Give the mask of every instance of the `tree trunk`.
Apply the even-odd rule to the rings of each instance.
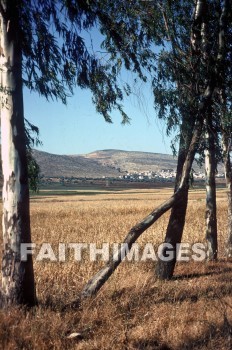
[[[215,153],[214,136],[212,130],[212,123],[208,119],[206,123],[205,142],[205,172],[206,194],[206,210],[205,214],[206,224],[206,230],[207,252],[207,260],[217,260],[217,252],[218,248],[217,243],[217,222],[216,199],[216,185],[215,180],[216,164]]]
[[[190,186],[186,185],[182,192],[182,196],[179,202],[173,205],[166,233],[165,239],[165,243],[170,243],[173,248],[173,260],[166,261],[159,259],[156,266],[156,274],[158,278],[163,279],[170,279],[173,275],[176,262],[176,245],[181,242],[182,237],[184,228],[186,212],[188,203],[188,193],[189,187]],[[175,187],[176,192],[180,184],[182,173],[183,168],[186,156],[192,136],[192,129],[191,122],[183,119],[183,123],[181,129],[181,133],[177,166],[176,178]],[[165,247],[161,255],[166,256]]]
[[[181,243],[184,227],[187,207],[188,199],[189,184],[190,172],[187,175],[180,202],[174,204],[171,212],[164,242],[172,245],[173,259],[166,261],[159,259],[156,268],[156,276],[163,280],[172,278],[173,275],[177,257],[177,244]],[[197,66],[201,57],[200,54],[202,42],[206,39],[202,35],[202,27],[205,27],[205,18],[207,11],[207,2],[204,0],[197,0],[195,4],[195,9],[194,13],[190,39],[193,57],[197,58],[195,65]],[[187,118],[183,116],[182,132],[185,138],[180,139],[180,147],[178,157],[177,171],[175,188],[175,192],[179,186],[180,179],[182,175],[182,171],[189,145],[191,140],[193,127],[195,118],[191,121],[191,116]],[[198,107],[201,114],[207,107],[204,101],[203,104]],[[161,255],[166,256],[167,252],[169,249],[165,247]],[[205,92],[206,94],[207,88]]]
[[[227,235],[226,248],[225,248],[227,258],[232,257],[232,173],[230,156],[231,142],[231,135],[225,131],[224,126],[222,129],[222,141],[223,153],[224,167],[226,184],[227,192],[228,203],[227,216]]]
[[[16,1],[1,1],[0,31],[1,53],[0,71],[1,83],[1,128],[3,187],[2,195],[3,205],[3,246],[2,269],[2,302],[3,306],[17,304],[25,304],[29,306],[35,305],[36,300],[35,293],[33,267],[31,255],[25,262],[21,260],[20,248],[22,243],[31,243],[30,230],[29,201],[29,194],[27,172],[26,145],[25,140],[23,103],[22,82],[22,58],[21,43],[18,11]]]
[[[158,278],[163,280],[168,279],[172,279],[176,263],[177,255],[177,250],[176,248],[177,244],[181,242],[185,223],[186,212],[187,208],[188,200],[188,194],[189,186],[186,186],[183,190],[181,200],[172,207],[172,209],[167,229],[166,233],[165,242],[171,244],[173,253],[173,259],[170,259],[167,261],[159,259],[156,268],[156,274]],[[169,249],[165,248],[162,253],[162,256],[166,256]]]
[[[227,191],[228,204],[227,225],[227,236],[226,249],[225,247],[227,257],[232,257],[232,174],[230,154],[231,148],[231,135],[232,131],[231,120],[231,116],[227,110],[227,101],[225,85],[226,77],[226,72],[225,68],[227,64],[225,59],[227,50],[228,43],[225,39],[228,34],[228,29],[230,29],[228,18],[230,18],[232,14],[231,4],[231,0],[225,0],[223,3],[221,14],[219,22],[219,47],[218,60],[220,64],[221,75],[220,83],[219,96],[221,104],[221,129],[222,141],[223,157],[225,176]]]
[[[176,262],[176,245],[181,242],[185,221],[187,207],[188,201],[188,192],[189,188],[187,179],[186,185],[183,190],[181,199],[173,205],[170,216],[165,238],[165,243],[171,244],[173,248],[173,260],[166,261],[159,259],[156,266],[156,275],[161,279],[170,279],[173,275]],[[180,184],[182,173],[183,167],[189,146],[192,136],[193,125],[194,118],[192,118],[192,121],[185,117],[183,120],[181,128],[181,133],[179,145],[179,149],[177,167],[177,171],[175,185],[175,190],[176,192]],[[163,248],[162,256],[166,256],[167,248]]]

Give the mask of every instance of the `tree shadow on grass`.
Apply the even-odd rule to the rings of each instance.
[[[152,305],[156,305],[164,303],[172,305],[178,303],[188,302],[192,303],[196,303],[200,300],[217,300],[222,297],[231,296],[232,294],[232,283],[228,283],[232,280],[232,269],[226,265],[223,269],[221,265],[220,271],[209,271],[202,273],[194,273],[187,275],[182,275],[166,282],[161,282],[149,285],[141,290],[136,290],[132,287],[128,287],[117,290],[111,295],[112,301],[118,302],[124,306],[119,305],[122,309],[122,314],[132,313],[136,313],[139,308],[142,307],[141,303],[148,308]],[[202,278],[202,283],[198,283],[194,287],[194,278]],[[131,297],[127,303],[123,302],[124,296],[126,295],[131,295]],[[213,276],[205,281],[204,276]],[[191,284],[183,282],[190,280]],[[133,318],[135,315],[131,315]],[[180,283],[177,284],[178,280]]]
[[[161,344],[160,341],[156,338],[152,338],[154,339],[142,339],[133,343],[133,347],[138,350],[174,350],[174,349],[166,344],[167,343]]]
[[[187,350],[196,349],[200,350],[213,349],[228,349],[228,350],[232,348],[232,327],[230,323],[228,321],[226,316],[222,325],[218,327],[217,325],[213,324],[209,325],[207,330],[204,334],[197,338],[192,338],[186,339],[186,341],[179,347],[183,350]]]
[[[222,258],[222,259],[214,261],[210,261],[196,262],[192,261],[184,262],[177,262],[175,269],[175,273],[174,276],[169,280],[183,280],[187,279],[200,278],[206,276],[212,276],[223,275],[227,273],[232,273],[232,259],[228,259]]]
[[[139,308],[141,299],[143,300],[143,303],[147,303],[150,305],[165,303],[173,304],[188,301],[194,303],[201,299],[218,299],[218,296],[223,297],[232,295],[232,283],[228,283],[228,281],[232,280],[232,263],[228,268],[228,262],[226,262],[227,266],[217,264],[206,267],[211,271],[178,275],[168,281],[169,286],[166,291],[158,286],[148,286],[141,291],[137,292],[135,291],[133,286],[119,289],[114,291],[114,292],[111,296],[112,301],[120,303],[124,298],[124,296],[130,294],[131,298],[129,302],[124,305],[125,309],[129,308],[130,310],[132,304],[135,309]],[[81,289],[76,292],[77,297],[75,302],[71,301],[67,305],[67,301],[57,296],[55,297],[48,295],[46,299],[42,304],[42,307],[62,311],[73,309],[80,309],[82,305],[81,299],[78,299],[78,295],[80,295]],[[214,279],[214,282],[217,281],[218,285],[207,283],[206,285],[202,284],[201,288],[193,289],[186,288],[185,285],[179,285],[176,289],[176,282],[179,281],[181,282],[187,280],[203,278],[207,276],[217,276],[217,279]]]
[[[183,280],[190,279],[199,278],[207,276],[219,275],[223,275],[225,273],[232,273],[232,266],[230,267],[226,267],[217,271],[215,270],[202,273],[196,273],[182,274],[173,276],[172,280]]]
[[[220,326],[213,324],[208,324],[205,332],[196,338],[187,337],[183,342],[176,347],[175,345],[173,348],[172,344],[162,344],[157,337],[152,338],[148,339],[142,339],[133,343],[135,349],[142,350],[187,350],[191,350],[198,349],[196,350],[217,349],[232,349],[232,327],[225,315],[224,321]]]
[[[185,289],[184,287],[176,289],[177,288],[167,288],[167,291],[160,291],[158,287],[154,288],[152,287],[147,289],[142,292],[137,293],[133,292],[133,288],[129,291],[125,292],[131,294],[131,300],[126,304],[124,304],[124,308],[130,310],[134,308],[139,308],[141,300],[143,304],[147,304],[147,306],[155,305],[164,303],[173,304],[178,303],[182,303],[187,301],[192,303],[196,303],[201,299],[214,300],[219,298],[219,296],[222,297],[231,296],[232,292],[232,285],[228,283],[229,284],[220,284],[216,287],[217,286],[206,286],[199,289],[193,289],[192,291],[189,289]],[[121,298],[123,299],[123,295]]]

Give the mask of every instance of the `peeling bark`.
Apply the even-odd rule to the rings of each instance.
[[[30,230],[29,201],[29,194],[27,174],[26,142],[24,127],[23,96],[22,89],[22,57],[19,18],[17,7],[17,2],[1,1],[0,30],[0,69],[1,89],[0,93],[1,103],[1,142],[3,182],[2,201],[3,199],[3,217],[2,221],[3,231],[2,281],[2,294],[5,306],[15,304],[25,304],[31,306],[36,303],[34,281],[33,266],[31,257],[25,262],[21,262],[20,249],[21,243],[31,243]]]
[[[215,179],[216,167],[215,152],[214,137],[212,129],[212,124],[210,120],[206,121],[205,146],[205,174],[206,196],[206,209],[205,213],[206,225],[206,231],[207,253],[207,260],[216,260],[217,258],[218,245],[217,242],[217,219],[216,196],[216,186]]]

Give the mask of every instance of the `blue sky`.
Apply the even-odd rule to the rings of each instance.
[[[120,115],[116,111],[112,113],[113,124],[109,124],[105,122],[103,117],[97,113],[91,99],[91,93],[86,90],[76,89],[73,97],[69,98],[67,107],[60,102],[54,101],[47,102],[45,98],[41,97],[37,94],[31,93],[27,90],[24,91],[24,100],[25,118],[40,128],[40,138],[43,143],[38,149],[48,152],[58,154],[82,154],[104,149],[118,149],[132,151],[143,151],[159,153],[171,153],[170,144],[170,139],[165,136],[165,124],[158,119],[153,104],[152,94],[146,86],[142,84],[137,92],[140,96],[140,100],[135,96],[129,97],[124,103],[124,107],[131,119],[131,125],[121,125]]]
[[[167,153],[171,154],[170,143],[171,139],[166,137],[164,123],[157,118],[157,113],[153,106],[153,98],[152,93],[148,86],[144,83],[139,82],[133,89],[133,94],[124,101],[124,109],[128,114],[131,119],[130,125],[122,125],[119,113],[113,111],[112,116],[113,124],[106,123],[103,117],[97,113],[91,99],[91,93],[87,90],[76,89],[73,97],[69,98],[67,107],[60,102],[54,101],[47,102],[45,98],[35,93],[30,93],[26,88],[24,91],[24,103],[25,117],[40,129],[40,138],[44,145],[37,148],[44,151],[57,154],[82,154],[104,149],[118,149],[132,151],[143,151],[159,153]],[[96,53],[99,48],[103,38],[96,27],[90,32],[83,32],[82,35],[89,49]],[[129,72],[124,69],[121,78],[125,82],[131,83],[135,77]]]

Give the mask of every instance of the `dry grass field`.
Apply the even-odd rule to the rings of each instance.
[[[0,349],[45,349],[75,349],[84,350],[99,349],[132,350],[173,349],[177,350],[188,349],[232,349],[232,261],[226,261],[223,254],[226,235],[226,195],[224,191],[218,191],[219,259],[217,263],[194,262],[178,263],[173,280],[164,282],[157,280],[154,274],[154,262],[123,262],[95,298],[84,301],[80,306],[72,309],[65,306],[79,296],[80,291],[91,276],[103,265],[103,261],[91,262],[88,254],[84,254],[84,258],[81,262],[75,261],[71,250],[66,262],[35,262],[34,265],[39,306],[30,311],[14,308],[5,313],[0,310]],[[131,227],[171,195],[171,190],[131,190],[114,193],[68,196],[34,196],[31,201],[31,220],[33,241],[39,246],[45,242],[49,242],[56,252],[59,243],[95,242],[100,245],[104,242],[121,242]],[[191,191],[183,242],[204,242],[204,191]],[[150,242],[157,245],[163,241],[169,213],[162,217],[146,232],[138,239],[141,245]],[[81,334],[75,339],[67,338],[74,331]]]

